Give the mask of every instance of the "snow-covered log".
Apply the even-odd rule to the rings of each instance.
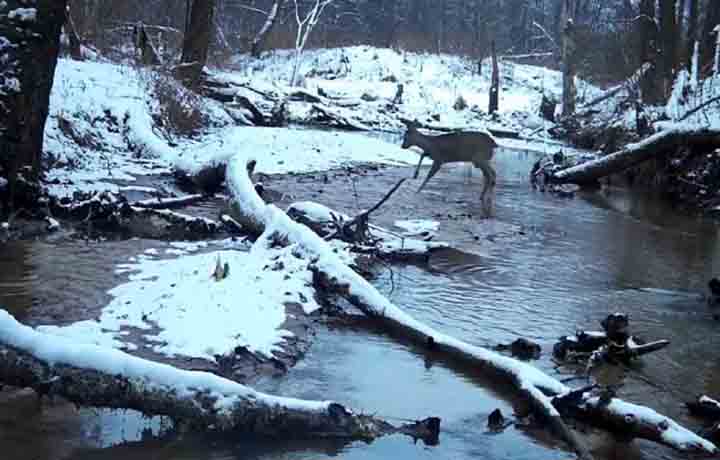
[[[459,359],[511,384],[530,402],[535,414],[544,419],[555,433],[565,441],[582,458],[592,458],[589,450],[566,425],[553,403],[553,397],[570,394],[573,390],[561,382],[530,365],[478,346],[471,345],[436,330],[412,317],[388,300],[367,281],[346,265],[324,240],[307,227],[294,221],[284,212],[275,206],[265,204],[257,194],[247,173],[246,160],[237,156],[228,167],[228,186],[234,198],[232,204],[235,214],[250,225],[260,236],[255,244],[289,244],[296,248],[294,253],[307,259],[319,285],[342,295],[351,303],[384,326],[420,344],[436,355],[444,354],[453,359]],[[605,418],[631,417],[639,422],[630,425],[639,429],[629,429],[623,434],[658,441],[656,434],[644,429],[647,424],[661,424],[664,429],[660,442],[680,450],[714,454],[718,450],[712,443],[649,409],[625,403],[618,399],[612,399],[613,404],[598,405],[593,411],[577,411],[580,416],[590,413],[588,422],[604,422]],[[586,405],[593,402],[582,400]],[[599,412],[604,418],[597,419]],[[625,412],[626,408],[636,412]]]
[[[557,408],[561,414],[590,421],[594,424],[624,436],[628,435],[653,441],[683,451],[713,454],[718,450],[713,444],[683,427],[673,420],[658,413],[650,408],[626,402],[616,398],[593,394],[592,392],[579,390],[565,395],[553,398],[553,406]]]
[[[720,402],[705,395],[699,395],[695,401],[687,402],[686,405],[691,414],[698,416],[711,418],[716,421],[720,419]]]
[[[655,157],[663,155],[680,145],[697,146],[720,147],[720,130],[705,128],[690,127],[683,125],[677,125],[655,134],[639,142],[629,144],[622,149],[602,158],[559,171],[552,176],[552,182],[559,183],[593,184],[599,179],[609,175],[621,172],[631,167]]]
[[[174,209],[192,205],[202,201],[207,200],[208,196],[204,194],[194,194],[179,197],[167,198],[161,198],[161,197],[137,201],[132,203],[131,206],[136,208],[151,209]]]
[[[330,437],[369,440],[388,434],[401,432],[436,443],[440,419],[431,418],[397,428],[375,417],[356,413],[333,401],[310,401],[269,395],[210,373],[184,370],[132,356],[118,350],[76,343],[68,338],[42,333],[19,323],[6,311],[0,309],[0,383],[23,388],[32,388],[41,395],[59,396],[79,406],[85,406],[136,410],[147,415],[162,415],[200,429],[242,433],[274,438]]]

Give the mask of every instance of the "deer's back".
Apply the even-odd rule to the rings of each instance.
[[[444,161],[470,161],[470,157],[480,155],[484,157],[488,160],[492,158],[493,152],[497,145],[495,141],[491,136],[483,132],[467,131],[442,135],[435,138],[435,151],[444,157]]]

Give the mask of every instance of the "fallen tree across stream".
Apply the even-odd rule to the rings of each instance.
[[[715,129],[691,127],[683,125],[674,125],[639,142],[626,145],[623,149],[599,159],[580,164],[554,173],[551,178],[552,183],[574,183],[580,185],[589,185],[597,183],[599,179],[622,171],[656,157],[667,154],[671,150],[681,146],[702,147],[714,148],[720,146],[720,130]]]
[[[132,409],[151,416],[162,415],[196,429],[224,432],[238,432],[264,437],[290,439],[317,437],[369,441],[388,434],[403,433],[431,444],[437,442],[440,420],[432,418],[396,427],[376,417],[354,412],[335,402],[302,400],[269,395],[211,373],[183,370],[172,366],[135,357],[118,350],[77,343],[68,338],[42,333],[19,323],[6,311],[0,309],[0,383],[21,388],[32,388],[40,395],[59,396],[79,406]]]
[[[228,185],[234,199],[232,205],[234,217],[259,237],[255,244],[293,246],[296,255],[307,260],[315,274],[316,287],[338,293],[369,316],[387,328],[400,333],[423,346],[436,355],[445,354],[450,358],[458,358],[512,384],[530,403],[535,414],[544,419],[555,433],[561,438],[582,458],[592,458],[588,448],[565,424],[562,416],[572,416],[600,426],[622,430],[623,435],[648,439],[683,451],[715,454],[718,450],[713,444],[666,417],[648,408],[627,403],[617,398],[606,400],[588,391],[578,392],[532,366],[481,347],[471,345],[444,334],[413,318],[378,292],[370,283],[347,266],[324,240],[307,227],[296,222],[276,206],[268,205],[258,196],[247,172],[247,160],[235,157],[228,167]]]

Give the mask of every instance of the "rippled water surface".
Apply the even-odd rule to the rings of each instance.
[[[390,227],[399,219],[429,219],[441,222],[436,239],[450,242],[457,249],[436,254],[427,265],[380,268],[375,285],[392,300],[422,320],[471,343],[490,346],[524,336],[540,342],[544,353],[537,365],[551,373],[572,373],[572,369],[556,369],[548,356],[555,338],[582,328],[598,329],[598,321],[610,312],[628,311],[636,333],[649,339],[671,339],[671,347],[648,356],[618,380],[617,374],[607,379],[624,382],[619,395],[665,412],[697,430],[702,424],[686,416],[682,402],[700,392],[720,397],[720,323],[711,322],[700,297],[707,279],[718,272],[718,229],[714,223],[676,213],[655,200],[620,190],[563,199],[530,190],[526,176],[536,154],[505,149],[497,154],[498,183],[495,218],[483,219],[479,202],[480,174],[466,166],[443,169],[421,195],[414,192],[419,182],[410,180],[373,217],[375,223]],[[38,410],[32,397],[16,395],[11,402],[0,403],[0,450],[14,459],[94,458],[185,459],[313,459],[337,456],[344,458],[552,459],[570,456],[553,439],[537,429],[511,428],[499,435],[485,432],[487,414],[499,406],[509,416],[515,402],[511,394],[469,369],[425,356],[419,350],[360,324],[321,328],[308,356],[284,378],[257,381],[258,388],[297,397],[332,399],[398,421],[435,415],[444,418],[440,445],[432,448],[396,435],[373,443],[268,443],[173,435],[157,438],[164,430],[162,420],[145,421],[134,415],[74,410],[61,404]],[[0,252],[0,302],[29,322],[72,321],[63,315],[63,306],[81,304],[91,308],[108,300],[104,291],[123,280],[108,267],[155,244],[151,241],[133,240],[122,242],[29,242],[6,245]],[[390,168],[352,176],[342,173],[319,174],[266,179],[266,186],[291,194],[284,201],[313,199],[350,214],[375,204],[398,179],[412,175],[410,168]],[[599,458],[683,458],[670,450],[647,443],[622,444],[593,432],[588,439]]]

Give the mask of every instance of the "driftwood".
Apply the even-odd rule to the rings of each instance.
[[[560,360],[580,356],[589,358],[591,362],[603,361],[629,363],[633,359],[664,348],[671,343],[667,340],[658,340],[649,343],[629,333],[629,319],[627,315],[620,313],[614,313],[606,317],[601,323],[604,331],[579,331],[574,335],[561,337],[553,348],[553,355]]]
[[[327,106],[316,103],[313,104],[310,112],[313,122],[317,123],[326,124],[336,128],[354,131],[369,131],[371,128],[357,121],[351,119],[330,108]]]
[[[702,147],[720,147],[720,130],[705,128],[688,128],[680,126],[676,126],[651,136],[639,142],[630,144],[618,151],[602,158],[559,171],[553,174],[551,181],[555,183],[575,183],[579,185],[594,184],[600,179],[609,175],[621,172],[640,163],[665,154],[682,145]]]
[[[443,356],[470,364],[475,369],[479,369],[511,384],[529,403],[534,413],[539,417],[582,458],[592,458],[587,446],[566,425],[555,403],[555,398],[570,394],[573,390],[564,384],[529,365],[481,347],[474,346],[439,332],[413,318],[387,299],[343,262],[322,239],[307,228],[293,221],[281,210],[271,205],[266,205],[255,193],[242,158],[234,158],[228,168],[229,187],[234,197],[232,205],[235,214],[252,224],[252,230],[260,235],[257,244],[296,244],[298,255],[307,259],[314,276],[316,286],[343,297],[380,325],[420,345],[436,356]],[[575,414],[591,423],[607,424],[625,420],[624,435],[632,437],[644,437],[680,450],[715,454],[718,450],[713,444],[667,418],[647,408],[626,403],[616,398],[598,402],[582,393]],[[567,407],[568,401],[562,400]]]
[[[376,417],[354,412],[335,402],[307,401],[264,394],[246,386],[209,373],[185,370],[131,356],[121,351],[74,343],[68,339],[41,333],[19,323],[6,312],[0,309],[0,382],[7,385],[35,390],[39,395],[59,396],[77,405],[117,409],[132,409],[151,416],[167,416],[185,425],[201,430],[235,432],[273,438],[346,438],[350,440],[371,440],[388,434],[401,433],[426,440],[431,444],[437,443],[440,420],[433,417],[397,428]]]
[[[691,414],[697,416],[711,419],[715,421],[720,420],[720,402],[705,395],[700,395],[693,401],[687,402],[686,406]]]

